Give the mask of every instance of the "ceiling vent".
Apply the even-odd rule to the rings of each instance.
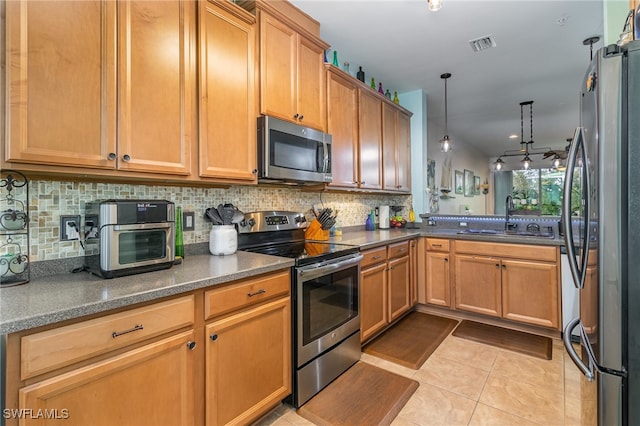
[[[493,36],[489,35],[485,36],[475,39],[469,41],[469,42],[473,51],[477,52],[491,48],[497,46]]]

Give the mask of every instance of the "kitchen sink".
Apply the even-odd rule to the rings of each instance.
[[[506,231],[502,230],[480,229],[465,229],[457,232],[457,234],[466,235],[474,235],[497,236],[505,236],[522,237],[545,238],[554,238],[555,236],[553,232],[542,232],[520,231]]]

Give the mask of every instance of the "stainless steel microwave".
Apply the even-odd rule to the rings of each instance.
[[[90,272],[105,278],[110,278],[163,269],[171,267],[174,261],[175,243],[175,214],[174,203],[166,200],[119,200],[111,199],[87,203],[85,209],[85,248],[87,252],[85,259],[85,268]]]
[[[312,128],[305,127],[268,116],[259,116],[257,130],[258,150],[258,179],[263,182],[284,182],[313,183],[331,182],[332,178],[331,169],[331,147],[332,139],[330,135]]]

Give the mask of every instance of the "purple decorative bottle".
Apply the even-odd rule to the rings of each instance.
[[[384,91],[382,85],[381,81],[380,83],[379,81],[378,88],[378,92],[383,95],[384,95]]]

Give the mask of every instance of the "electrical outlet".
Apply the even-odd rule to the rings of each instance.
[[[80,219],[80,215],[61,215],[60,218],[60,241],[79,240],[80,232],[79,233]]]
[[[183,231],[193,231],[195,227],[195,213],[193,212],[183,212],[182,223],[183,227]]]

